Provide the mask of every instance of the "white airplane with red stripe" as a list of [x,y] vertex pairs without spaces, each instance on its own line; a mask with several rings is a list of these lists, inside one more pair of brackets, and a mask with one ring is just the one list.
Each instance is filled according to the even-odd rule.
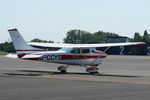
[[[60,66],[59,65],[58,70],[65,73],[69,65],[77,65],[82,66],[86,68],[86,72],[91,73],[97,73],[99,69],[98,68],[97,66],[102,62],[105,57],[106,59],[107,54],[106,54],[110,49],[110,47],[118,46],[137,45],[143,45],[146,43],[142,42],[138,42],[120,43],[113,43],[95,44],[64,44],[46,43],[33,43],[35,42],[28,43],[26,42],[18,31],[17,29],[10,29],[8,30],[12,40],[14,46],[17,54],[18,58],[24,59],[41,61],[48,62],[64,64],[66,64],[66,66]],[[57,51],[50,51],[38,48],[33,47],[31,46],[49,47],[53,47],[62,48]],[[94,49],[97,47],[108,47],[105,51],[101,51]]]

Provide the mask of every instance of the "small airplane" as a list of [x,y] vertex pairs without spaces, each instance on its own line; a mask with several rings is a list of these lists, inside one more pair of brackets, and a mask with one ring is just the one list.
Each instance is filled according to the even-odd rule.
[[[34,60],[48,62],[64,64],[67,66],[60,66],[59,65],[58,70],[64,73],[66,72],[69,65],[77,65],[82,66],[86,68],[86,72],[93,74],[94,73],[98,73],[98,69],[99,70],[97,66],[100,64],[101,64],[102,60],[106,58],[107,54],[106,54],[109,50],[110,52],[111,47],[118,46],[137,45],[143,45],[146,43],[142,42],[138,42],[120,43],[113,43],[95,44],[64,44],[46,43],[34,43],[36,42],[27,43],[23,38],[17,29],[10,29],[8,30],[14,46],[17,54],[18,58],[30,60]],[[51,51],[34,47],[32,46],[49,47],[53,47],[62,48],[56,51]],[[100,51],[95,49],[97,47],[106,47],[108,48],[104,51]]]

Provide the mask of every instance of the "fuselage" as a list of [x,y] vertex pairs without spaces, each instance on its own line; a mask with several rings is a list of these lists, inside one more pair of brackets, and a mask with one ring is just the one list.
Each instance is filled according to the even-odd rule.
[[[104,52],[96,50],[92,48],[64,48],[62,49],[61,49],[57,51],[47,51],[32,53],[32,57],[28,57],[30,56],[30,54],[25,56],[26,57],[22,57],[23,59],[36,60],[47,62],[59,63],[64,64],[72,65],[89,66],[94,66],[99,65],[104,58],[106,58],[106,54]],[[36,55],[43,55],[41,56],[36,58]],[[33,57],[32,59],[33,55],[35,55],[34,59]]]

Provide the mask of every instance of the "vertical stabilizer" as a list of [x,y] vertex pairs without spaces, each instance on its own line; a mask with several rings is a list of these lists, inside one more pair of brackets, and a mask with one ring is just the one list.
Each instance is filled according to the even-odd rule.
[[16,53],[17,53],[19,58],[20,58],[26,54],[33,53],[39,51],[44,51],[41,49],[35,48],[27,44],[26,42],[18,31],[17,29],[10,29],[8,30],[11,38],[16,51]]

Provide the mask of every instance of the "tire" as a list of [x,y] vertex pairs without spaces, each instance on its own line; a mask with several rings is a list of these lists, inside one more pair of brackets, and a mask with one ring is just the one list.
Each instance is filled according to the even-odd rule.
[[66,73],[68,71],[65,70],[61,70],[61,73]]

